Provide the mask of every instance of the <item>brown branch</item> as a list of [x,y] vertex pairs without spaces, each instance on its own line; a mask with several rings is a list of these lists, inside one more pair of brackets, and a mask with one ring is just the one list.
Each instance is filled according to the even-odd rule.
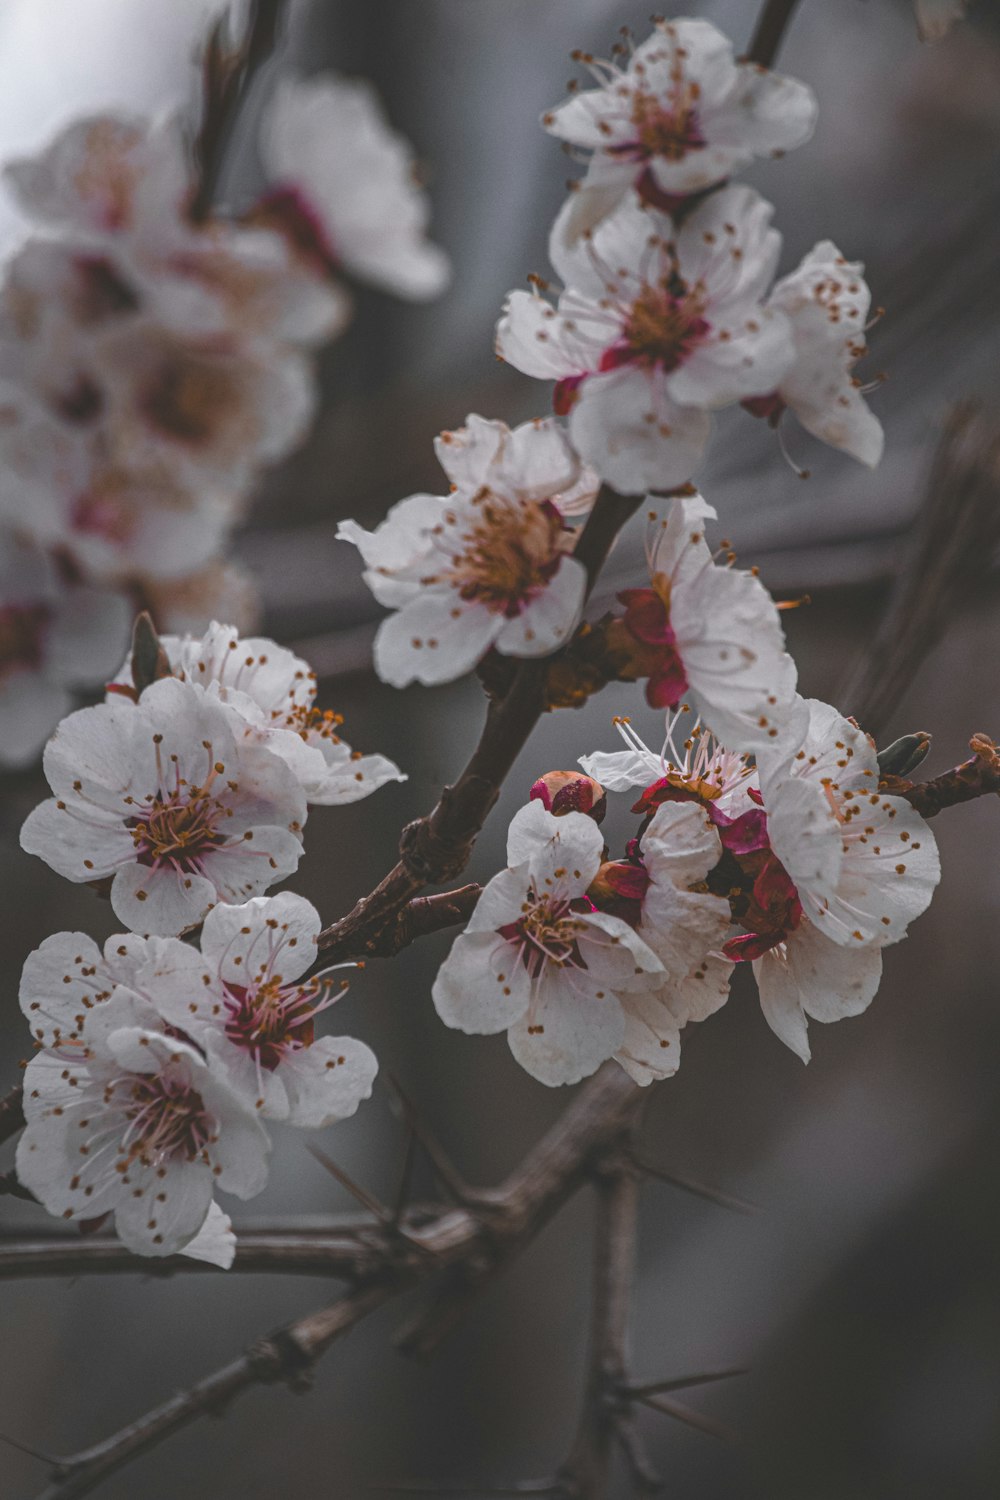
[[904,797],[926,818],[935,816],[942,810],[980,797],[1000,793],[1000,751],[991,738],[984,734],[976,734],[970,740],[973,757],[941,775],[924,782],[904,786],[899,794]]
[[244,40],[236,51],[227,53],[228,18],[221,16],[208,36],[203,63],[203,104],[202,121],[193,149],[198,175],[197,187],[189,209],[191,218],[197,222],[204,220],[211,212],[228,150],[242,109],[256,75],[275,48],[287,0],[253,0]]
[[[279,1255],[284,1270],[320,1270],[317,1260],[326,1257],[326,1272],[357,1280],[345,1298],[292,1323],[255,1345],[248,1353],[91,1448],[58,1461],[41,1500],[66,1500],[89,1493],[101,1480],[201,1416],[217,1411],[255,1383],[285,1381],[302,1390],[318,1357],[369,1312],[451,1264],[476,1265],[475,1291],[481,1291],[540,1231],[563,1202],[586,1180],[633,1119],[642,1094],[621,1068],[609,1063],[583,1088],[559,1120],[500,1188],[482,1195],[474,1208],[440,1209],[421,1224],[415,1209],[405,1216],[399,1233],[385,1224],[352,1224],[340,1237],[298,1232],[280,1246],[269,1236],[239,1236],[236,1263],[250,1270],[256,1257],[265,1256],[272,1270]],[[58,1270],[126,1269],[121,1249],[104,1240],[78,1243],[76,1263],[63,1259]],[[131,1256],[132,1269],[149,1271],[152,1263]],[[26,1255],[14,1274],[32,1274]],[[0,1250],[16,1258],[19,1246],[13,1242]],[[51,1273],[54,1259],[48,1250],[43,1273]]]
[[772,67],[782,42],[785,31],[790,22],[798,0],[766,0],[759,17],[750,46],[746,55],[747,60],[768,68]]
[[[370,894],[358,901],[353,910],[320,935],[321,950],[333,956],[351,955],[385,927],[425,886],[456,878],[464,870],[477,837],[498,796],[503,783],[544,710],[545,661],[521,661],[504,698],[490,703],[478,745],[455,784],[444,789],[434,811],[403,829],[398,863]],[[624,497],[605,486],[601,489],[574,551],[587,570],[589,593],[617,535],[639,505],[641,497]]]
[[627,1127],[602,1162],[597,1184],[598,1197],[593,1274],[593,1314],[587,1383],[578,1429],[570,1455],[558,1476],[567,1494],[578,1500],[602,1500],[609,1492],[612,1459],[617,1446],[622,1446],[635,1473],[645,1471],[626,1401],[622,1398],[627,1376],[629,1320],[633,1284],[638,1213],[639,1179],[631,1148],[636,1109]]
[[[473,883],[448,892],[413,899],[376,932],[360,932],[354,941],[344,940],[337,944],[337,956],[341,959],[359,959],[394,956],[419,938],[467,922],[480,896],[482,887]],[[325,953],[329,945],[325,933],[320,936],[320,950]]]

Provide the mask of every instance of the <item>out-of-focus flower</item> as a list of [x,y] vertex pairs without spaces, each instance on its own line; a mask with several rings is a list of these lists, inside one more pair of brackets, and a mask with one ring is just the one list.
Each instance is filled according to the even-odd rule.
[[[89,1020],[86,1042],[68,1043],[39,1053],[29,1064],[23,1081],[26,1126],[17,1147],[17,1176],[53,1215],[87,1221],[114,1212],[117,1235],[137,1255],[160,1256],[183,1252],[199,1234],[210,1213],[215,1187],[247,1199],[260,1192],[266,1181],[269,1143],[262,1126],[195,1046],[164,1032],[144,1000],[120,987]],[[231,1242],[217,1218],[194,1252],[224,1265],[231,1259]]]
[[310,367],[302,356],[288,348],[238,344],[224,338],[198,341],[173,334],[154,322],[134,322],[95,341],[94,355],[105,400],[101,415],[104,437],[113,462],[139,467],[162,461],[188,486],[203,483],[247,483],[256,467],[284,458],[303,438],[314,411],[316,392]]
[[178,121],[170,117],[154,123],[137,117],[109,114],[73,121],[39,154],[7,163],[2,174],[26,213],[55,230],[126,237],[168,217],[178,221],[186,210],[191,187]]
[[201,954],[177,939],[161,940],[155,969],[146,984],[162,1017],[191,1037],[242,1100],[263,1116],[306,1128],[318,1128],[350,1116],[370,1094],[378,1063],[368,1046],[350,1037],[315,1036],[315,1019],[338,998],[345,985],[320,974],[309,980],[299,979],[315,960],[321,923],[316,909],[302,897],[286,892],[273,897],[256,898],[241,906],[218,905],[208,914],[201,937]]
[[488,883],[464,932],[455,942],[436,979],[432,993],[439,1015],[447,1024],[469,1033],[488,1034],[506,1030],[513,1055],[530,1074],[549,1085],[576,1082],[622,1048],[626,1034],[626,1006],[633,991],[651,989],[663,974],[660,961],[624,920],[597,910],[585,894],[601,865],[602,835],[592,819],[574,811],[557,818],[535,800],[519,811],[509,828],[507,855],[509,867]]
[[622,675],[647,677],[646,698],[652,707],[675,708],[684,698],[691,701],[711,731],[723,742],[751,751],[757,744],[804,729],[805,712],[796,692],[796,665],[787,653],[777,607],[755,574],[715,562],[704,538],[704,522],[717,514],[699,495],[680,497],[650,512],[647,551],[652,586],[626,590],[618,596],[627,608],[620,632],[633,659]]
[[144,578],[143,589],[152,615],[164,631],[177,635],[199,635],[215,620],[229,620],[236,632],[249,634],[260,625],[262,609],[259,588],[251,575],[239,564],[216,562],[181,578],[165,580]]
[[802,743],[792,754],[762,756],[759,781],[766,823],[743,842],[772,856],[756,876],[741,923],[748,935],[728,945],[732,956],[752,958],[765,1016],[774,1030],[804,1061],[808,1061],[807,1017],[829,1022],[863,1011],[874,997],[881,976],[881,947],[904,938],[908,924],[927,908],[941,873],[934,835],[907,800],[880,792],[876,749],[859,728],[825,703],[809,700],[810,722]]
[[36,409],[12,409],[0,433],[0,463],[4,472],[0,494],[0,515],[14,528],[69,557],[86,578],[103,582],[141,578],[168,579],[188,575],[218,551],[239,513],[238,497],[226,482],[195,486],[181,483],[172,465],[164,460],[128,464],[111,461],[100,433],[80,431]]
[[794,358],[791,330],[783,315],[761,305],[776,266],[781,236],[770,226],[771,206],[751,189],[739,185],[715,192],[676,227],[668,215],[641,203],[634,192],[594,230],[571,242],[565,233],[568,202],[553,232],[551,257],[565,287],[555,308],[537,292],[512,292],[497,328],[497,352],[526,374],[556,381],[555,410],[569,413],[570,434],[578,451],[606,481],[625,493],[669,489],[688,481],[700,460],[709,435],[711,409],[776,390]]
[[374,89],[365,81],[328,74],[309,80],[287,78],[279,83],[262,125],[262,155],[273,185],[249,217],[283,230],[303,258],[330,271],[343,270],[404,297],[423,299],[438,295],[449,282],[450,268],[447,255],[425,237],[430,214],[427,196],[417,181],[415,159],[409,143],[389,127]]
[[147,688],[137,705],[123,700],[80,710],[63,721],[46,747],[43,766],[55,796],[32,811],[21,830],[22,848],[45,859],[57,872],[76,882],[110,880],[111,904],[118,918],[133,931],[172,935],[198,924],[219,899],[239,902],[263,891],[296,870],[307,803],[294,774],[281,758],[245,737],[243,721],[231,709],[193,684],[168,677]]
[[951,29],[954,24],[965,16],[968,8],[969,0],[914,0],[919,33],[922,41],[933,42],[941,40]]
[[777,282],[766,305],[786,315],[794,338],[795,360],[773,393],[761,398],[748,398],[744,404],[753,414],[765,416],[776,426],[785,408],[791,409],[803,426],[817,438],[873,467],[881,459],[885,436],[880,423],[868,409],[860,380],[851,374],[854,364],[867,353],[865,334],[871,297],[860,262],[847,262],[831,241],[822,241],[812,249],[795,272]]
[[571,554],[576,537],[566,518],[587,508],[598,486],[595,475],[584,469],[565,434],[554,420],[528,422],[512,431],[503,423],[470,416],[464,429],[444,433],[435,444],[438,457],[454,487],[450,497],[414,495],[396,505],[376,531],[368,533],[353,521],[341,522],[337,535],[357,546],[366,566],[364,578],[377,600],[395,611],[380,627],[375,644],[375,665],[380,677],[398,688],[416,680],[428,685],[451,680],[470,670],[491,647],[508,656],[545,656],[568,638],[580,616],[586,589],[586,570]]
[[101,591],[67,580],[56,561],[43,550],[9,532],[0,530],[0,765],[21,766],[33,760],[58,722],[72,707],[72,689],[98,686],[104,678],[127,638],[132,610],[127,599],[116,591]]
[[735,61],[731,41],[706,19],[658,20],[653,34],[633,51],[623,66],[575,54],[591,70],[599,87],[574,94],[541,118],[546,129],[570,145],[593,152],[586,175],[573,195],[568,231],[573,236],[595,225],[633,185],[647,201],[670,210],[671,200],[708,189],[757,156],[779,154],[806,141],[813,132],[817,111],[816,99],[808,86],[752,63]]
[[[175,677],[198,685],[227,706],[242,725],[243,734],[284,760],[296,775],[309,802],[318,805],[343,805],[364,798],[388,782],[407,779],[384,755],[355,753],[339,734],[343,716],[315,707],[316,676],[306,662],[269,638],[241,638],[234,627],[213,622],[200,638],[161,636],[161,643]],[[132,695],[132,669],[130,655],[109,687],[109,698]]]

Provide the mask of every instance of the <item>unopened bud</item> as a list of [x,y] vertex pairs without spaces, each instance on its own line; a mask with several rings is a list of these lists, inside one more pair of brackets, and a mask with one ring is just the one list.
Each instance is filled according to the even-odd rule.
[[926,732],[915,732],[901,737],[879,751],[877,756],[880,774],[886,776],[906,777],[926,758],[931,745],[931,735]]
[[597,823],[602,822],[607,810],[607,800],[604,788],[595,780],[579,771],[551,771],[536,780],[530,791],[530,800],[540,800],[546,810],[558,816],[571,812],[580,812],[589,816]]
[[586,894],[598,909],[621,918],[635,928],[641,917],[642,903],[650,882],[647,871],[640,861],[606,861],[602,863]]

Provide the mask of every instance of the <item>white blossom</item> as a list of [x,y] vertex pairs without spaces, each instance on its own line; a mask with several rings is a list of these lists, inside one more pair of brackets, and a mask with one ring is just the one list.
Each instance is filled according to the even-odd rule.
[[177,579],[208,563],[220,549],[239,514],[237,497],[229,482],[192,486],[181,482],[173,466],[162,460],[119,464],[110,458],[101,432],[77,430],[50,414],[24,406],[11,411],[7,424],[0,431],[0,459],[5,479],[0,491],[0,515],[10,525],[44,545],[65,551],[87,578],[105,583],[142,577],[162,581]]
[[[271,640],[260,637],[240,638],[236,628],[213,622],[201,637],[163,635],[159,639],[175,677],[194,683],[227,706],[242,725],[244,735],[285,761],[297,776],[308,802],[318,805],[342,805],[360,800],[390,781],[405,781],[406,777],[387,757],[353,751],[340,735],[342,715],[315,707],[316,675],[305,661]],[[131,690],[132,666],[130,655],[109,687],[109,698]]]
[[262,614],[259,585],[247,570],[236,563],[216,561],[178,579],[143,579],[143,587],[152,615],[165,631],[177,635],[200,635],[215,620],[229,620],[236,631],[249,635],[258,627]]
[[595,1071],[602,1061],[620,1051],[626,1038],[626,1009],[633,992],[651,989],[662,973],[661,962],[625,921],[596,910],[585,894],[600,866],[603,841],[599,829],[587,815],[574,812],[556,817],[535,800],[519,811],[509,828],[506,869],[488,883],[463,934],[456,940],[434,983],[433,996],[439,1015],[449,1025],[473,1034],[506,1031],[513,1056],[536,1078],[550,1085],[574,1082]]
[[273,186],[261,204],[258,217],[285,229],[304,254],[330,271],[339,268],[404,297],[422,299],[438,295],[448,283],[451,271],[446,254],[426,238],[430,202],[417,180],[412,149],[388,124],[375,91],[366,81],[327,74],[311,79],[286,78],[280,82],[264,117],[261,152]]
[[54,557],[12,533],[0,531],[0,765],[23,766],[35,758],[58,721],[72,708],[72,689],[93,687],[104,681],[128,634],[131,612],[129,601],[118,592],[100,590],[67,581]]
[[793,332],[796,359],[771,395],[746,402],[750,410],[776,423],[787,406],[810,433],[871,467],[879,463],[885,438],[880,423],[867,407],[860,380],[851,374],[855,362],[866,354],[865,334],[871,299],[860,262],[847,262],[831,240],[818,243],[795,271],[777,282],[768,300],[769,307],[785,315]]
[[828,705],[811,699],[809,728],[799,748],[785,757],[767,755],[761,760],[760,781],[769,845],[793,888],[795,900],[787,933],[753,961],[764,1013],[773,1029],[803,1060],[808,1060],[807,1017],[829,1022],[864,1010],[873,998],[881,976],[881,947],[904,938],[908,924],[926,909],[941,874],[934,834],[906,799],[878,791],[879,771],[874,747],[860,729]]
[[750,188],[737,185],[714,192],[677,227],[667,214],[643,204],[633,191],[591,232],[572,242],[566,234],[569,201],[554,229],[550,254],[565,287],[555,307],[538,293],[511,292],[497,330],[497,352],[526,374],[556,381],[556,410],[569,413],[569,431],[578,452],[606,480],[624,493],[669,489],[687,481],[700,461],[710,430],[710,410],[775,390],[794,359],[790,327],[782,314],[761,305],[777,264],[781,236],[770,226],[771,206]]
[[594,226],[632,186],[659,206],[669,207],[671,199],[702,191],[722,181],[757,156],[779,154],[803,143],[812,135],[818,108],[808,86],[749,62],[736,62],[730,40],[706,19],[657,20],[653,34],[631,52],[623,66],[577,55],[590,69],[599,87],[576,93],[541,118],[546,129],[574,147],[592,153],[587,173],[572,199],[572,233]]
[[644,1084],[674,1074],[680,1061],[680,1031],[688,1022],[704,1020],[727,1001],[733,963],[720,955],[732,923],[727,899],[706,890],[705,879],[722,858],[722,846],[716,829],[699,801],[664,801],[641,837],[637,888],[641,893],[636,934],[645,941],[664,967],[659,986],[621,998],[626,1018],[625,1040],[616,1058],[637,1083]]
[[649,496],[647,551],[651,587],[627,589],[618,596],[625,605],[624,627],[634,643],[634,671],[647,678],[646,697],[652,707],[675,708],[684,698],[696,708],[707,727],[723,742],[748,751],[777,737],[804,731],[805,712],[796,692],[796,666],[786,650],[777,607],[755,574],[715,560],[704,538],[705,522],[717,514],[699,495],[676,498],[664,507]]
[[918,29],[921,40],[928,42],[940,41],[967,12],[969,0],[915,0],[915,6]]
[[219,899],[238,902],[259,893],[296,870],[307,803],[292,770],[265,747],[245,739],[238,715],[196,685],[168,677],[147,688],[136,705],[125,700],[80,710],[63,721],[46,747],[43,766],[54,796],[31,812],[21,831],[22,848],[45,859],[58,873],[76,882],[110,880],[111,904],[118,918],[133,931],[172,935],[198,924]]
[[396,505],[375,532],[366,532],[354,521],[341,522],[337,535],[358,547],[366,568],[364,578],[378,602],[396,611],[381,624],[375,643],[375,668],[382,679],[399,688],[415,680],[429,685],[451,680],[470,670],[491,647],[508,656],[546,655],[568,639],[579,618],[586,593],[585,567],[570,555],[576,538],[565,517],[586,510],[597,490],[597,478],[582,467],[567,437],[553,420],[528,422],[512,431],[503,423],[470,416],[464,429],[442,434],[435,445],[438,457],[454,487],[449,497],[414,495]]
[[217,905],[207,916],[201,936],[201,953],[176,939],[162,940],[155,968],[146,982],[159,1012],[172,1025],[188,1034],[242,1099],[265,1118],[284,1120],[298,1127],[318,1128],[350,1116],[370,1093],[378,1065],[367,1045],[347,1036],[315,1036],[316,1018],[336,1001],[345,986],[324,975],[301,979],[315,960],[321,923],[316,909],[302,897],[285,892],[273,897],[256,898],[241,906]]
[[[85,1222],[114,1212],[116,1233],[131,1250],[139,1255],[160,1256],[181,1252],[197,1238],[211,1211],[214,1188],[248,1199],[262,1190],[266,1180],[269,1143],[260,1123],[195,1046],[166,1034],[144,1000],[120,987],[88,1019],[86,1039],[42,1051],[29,1062],[24,1078],[24,1107],[27,1124],[17,1146],[17,1177],[53,1215]],[[233,1246],[216,1216],[194,1254],[227,1263]]]

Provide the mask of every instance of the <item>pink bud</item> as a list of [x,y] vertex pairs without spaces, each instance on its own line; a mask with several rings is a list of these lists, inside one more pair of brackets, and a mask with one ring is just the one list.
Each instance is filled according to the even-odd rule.
[[597,823],[602,822],[607,810],[606,790],[595,780],[579,771],[550,771],[535,781],[530,792],[530,800],[540,800],[547,811],[557,816],[570,812],[581,812],[589,816]]

